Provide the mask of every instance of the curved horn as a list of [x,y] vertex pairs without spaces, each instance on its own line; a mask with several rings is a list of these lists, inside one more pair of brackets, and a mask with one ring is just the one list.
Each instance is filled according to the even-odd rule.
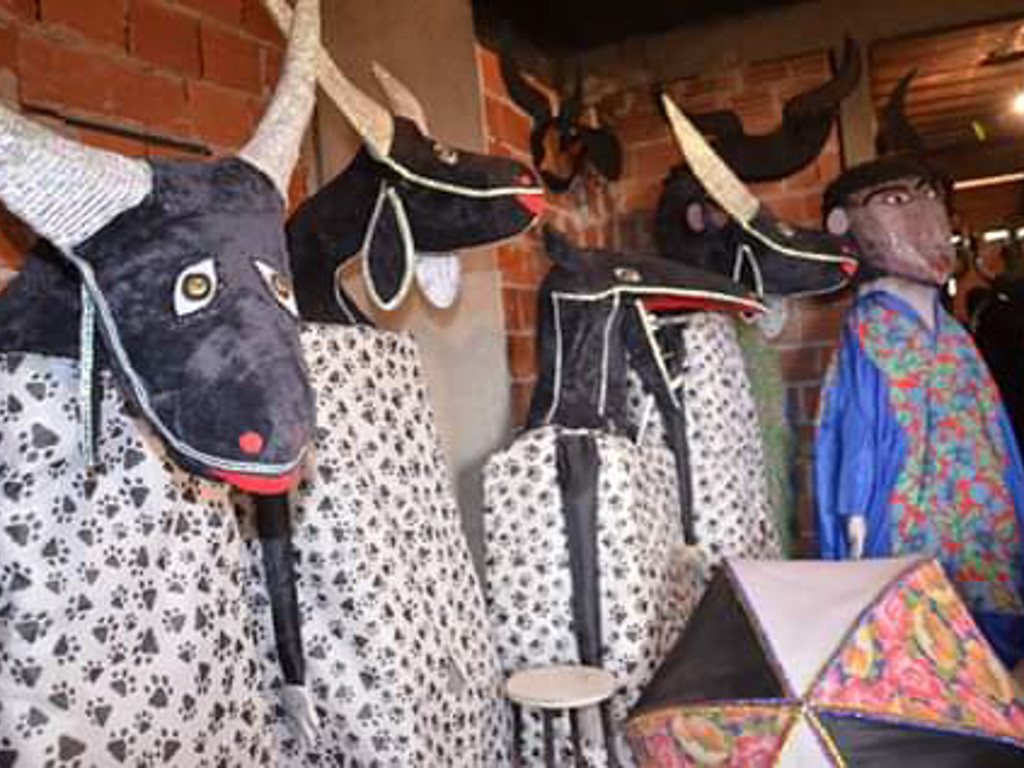
[[684,115],[668,95],[662,94],[662,101],[678,145],[691,168],[711,197],[728,213],[739,222],[749,222],[756,214],[760,206],[759,201],[715,153],[697,130]]
[[429,130],[426,115],[422,105],[414,94],[382,65],[375,61],[372,66],[373,74],[387,97],[393,114],[411,120],[424,135],[429,135]]
[[861,75],[861,61],[858,47],[852,39],[846,37],[842,62],[836,74],[826,83],[790,98],[783,107],[783,120],[777,128],[767,134],[747,135],[736,112],[724,110],[690,117],[700,130],[714,137],[716,150],[728,165],[744,181],[753,182],[775,180],[790,176],[809,164],[819,155],[831,132],[841,101],[856,87]]
[[143,161],[88,147],[45,128],[0,105],[0,198],[7,208],[38,233],[65,251],[92,236],[119,214],[139,204],[152,189],[151,168]]
[[783,109],[784,120],[798,119],[804,116],[827,114],[831,115],[838,109],[840,102],[856,88],[862,73],[862,64],[858,45],[851,37],[845,37],[842,60],[834,76],[822,85],[795,96],[788,100]]
[[[385,157],[389,154],[394,132],[393,118],[389,112],[361,91],[344,76],[327,53],[320,46],[317,61],[317,74],[320,85],[377,157]],[[263,0],[281,31],[288,29],[293,13],[283,0]]]
[[269,176],[283,197],[287,198],[289,181],[298,159],[302,140],[315,104],[315,70],[320,34],[319,0],[298,0],[289,37],[284,66],[271,102],[252,137],[238,155]]
[[876,141],[876,148],[880,154],[903,152],[919,153],[924,151],[924,141],[906,117],[906,100],[911,82],[917,73],[916,69],[908,73],[900,80],[882,111],[879,132]]
[[560,117],[564,119],[570,125],[578,123],[582,115],[583,109],[583,80],[582,65],[577,61],[575,71],[575,79],[572,92],[563,102],[560,109]]
[[499,57],[499,65],[503,81],[513,103],[531,117],[535,124],[545,122],[552,117],[551,105],[547,95],[530,84],[521,73],[514,60],[507,44],[503,44]]

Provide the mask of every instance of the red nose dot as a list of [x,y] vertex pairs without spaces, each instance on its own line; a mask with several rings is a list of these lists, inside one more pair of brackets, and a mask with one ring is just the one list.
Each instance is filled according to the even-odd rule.
[[262,436],[256,432],[251,431],[242,434],[239,439],[239,445],[242,451],[247,454],[254,455],[258,454],[262,451],[264,443]]
[[858,264],[855,262],[849,261],[847,262],[842,262],[840,266],[843,271],[848,275],[854,275],[858,270]]

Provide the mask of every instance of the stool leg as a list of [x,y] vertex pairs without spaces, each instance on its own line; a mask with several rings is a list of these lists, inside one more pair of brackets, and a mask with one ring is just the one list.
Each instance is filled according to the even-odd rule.
[[522,709],[520,705],[516,703],[512,703],[513,747],[513,762],[514,768],[522,768],[523,764],[522,742],[523,736]]
[[543,726],[544,746],[545,762],[546,768],[555,768],[553,724],[554,712],[551,710],[543,709]]
[[569,712],[572,745],[574,756],[574,763],[577,768],[586,768],[586,763],[583,756],[583,752],[581,742],[578,710],[572,708]]
[[610,700],[605,700],[600,706],[600,714],[608,768],[619,768],[620,765],[617,756],[615,746],[615,736],[612,728],[611,705]]

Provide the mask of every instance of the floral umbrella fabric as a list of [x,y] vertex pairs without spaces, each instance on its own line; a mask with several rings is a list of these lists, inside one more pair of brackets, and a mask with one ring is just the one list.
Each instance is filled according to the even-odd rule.
[[936,560],[900,558],[851,562],[775,562],[729,561],[717,575],[681,639],[639,701],[629,722],[629,737],[640,765],[654,768],[717,766],[724,768],[800,767],[949,768],[1024,766],[1024,700],[979,631]]

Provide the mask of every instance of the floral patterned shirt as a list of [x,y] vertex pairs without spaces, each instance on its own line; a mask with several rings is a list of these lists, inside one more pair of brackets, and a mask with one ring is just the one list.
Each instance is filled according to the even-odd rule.
[[822,557],[835,559],[847,557],[846,524],[851,515],[865,515],[868,530],[865,557],[925,553],[937,556],[1004,661],[1015,661],[1024,655],[1024,564],[1022,560],[1021,515],[1024,510],[1024,476],[1018,449],[996,387],[969,334],[937,304],[934,329],[930,329],[908,305],[892,293],[876,290],[859,296],[846,319],[839,350],[823,387],[821,419],[816,448],[815,474]]

